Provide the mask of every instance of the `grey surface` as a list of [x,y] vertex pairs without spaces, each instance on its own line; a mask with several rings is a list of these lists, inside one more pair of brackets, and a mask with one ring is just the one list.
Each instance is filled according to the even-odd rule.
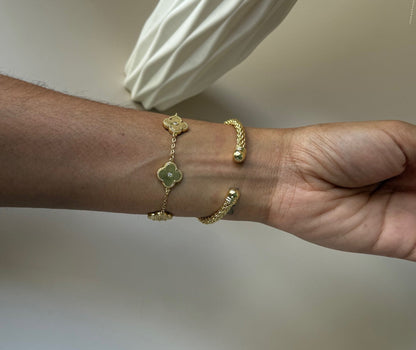
[[[199,349],[241,350],[248,349],[378,349],[413,350],[416,346],[416,283],[414,263],[385,258],[333,251],[304,242],[290,235],[258,224],[225,222],[206,227],[191,219],[177,219],[168,225],[150,222],[143,216],[62,210],[1,208],[0,213],[0,349],[101,349]],[[221,121],[234,114],[248,125],[262,127],[288,127],[324,122],[376,119],[400,119],[415,123],[416,59],[416,23],[409,25],[411,1],[369,0],[300,0],[282,25],[243,63],[202,94],[176,106],[175,111],[188,117]],[[143,23],[153,5],[151,1],[58,1],[0,0],[0,71],[32,81],[39,80],[58,90],[126,106],[134,106],[122,87],[123,67]]]

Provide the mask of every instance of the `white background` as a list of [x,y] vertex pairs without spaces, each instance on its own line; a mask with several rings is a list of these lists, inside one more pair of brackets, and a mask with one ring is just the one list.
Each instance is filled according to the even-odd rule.
[[[178,218],[168,224],[150,222],[143,216],[63,210],[1,208],[0,213],[0,349],[85,350],[89,349],[202,350],[343,349],[414,350],[416,346],[416,264],[392,259],[333,251],[304,242],[290,235],[258,224],[225,222],[205,227],[195,220]],[[379,119],[400,119],[416,123],[416,20],[409,26],[411,0],[299,0],[284,22],[263,42],[249,58],[203,93],[169,110],[184,116],[221,122],[231,116],[239,117],[245,125],[261,127],[288,127],[325,122]],[[65,0],[0,0],[0,71],[31,81],[42,81],[54,89],[107,102],[136,108],[122,86],[124,64],[153,5],[153,1]]]

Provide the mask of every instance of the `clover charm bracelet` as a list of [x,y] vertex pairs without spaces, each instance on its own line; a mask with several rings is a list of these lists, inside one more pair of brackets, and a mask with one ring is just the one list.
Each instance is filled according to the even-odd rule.
[[158,211],[148,213],[148,218],[155,221],[163,221],[171,219],[174,215],[166,210],[168,201],[168,197],[173,187],[183,179],[183,173],[177,166],[174,161],[175,155],[176,139],[178,135],[187,131],[188,129],[188,124],[181,119],[177,114],[176,114],[165,119],[164,118],[163,124],[164,128],[168,130],[172,137],[170,156],[169,160],[157,171],[157,177],[161,182],[164,187],[165,192],[162,204],[162,208]]

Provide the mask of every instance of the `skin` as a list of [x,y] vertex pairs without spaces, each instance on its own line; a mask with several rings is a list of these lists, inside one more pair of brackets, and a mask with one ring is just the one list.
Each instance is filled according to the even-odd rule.
[[287,157],[285,158],[281,177],[287,179],[286,183],[277,186],[273,197],[267,224],[286,230],[304,239],[326,247],[349,251],[389,256],[416,261],[416,126],[407,123],[395,121],[384,121],[380,122],[344,123],[319,125],[293,130],[289,137]]
[[[235,144],[235,129],[225,125],[185,119],[191,130],[178,136],[175,162],[185,175],[183,181],[174,187],[169,197],[168,208],[174,215],[199,217],[209,215],[219,208],[229,187],[238,187],[242,195],[230,219],[254,221],[275,227],[322,246],[341,250],[388,256],[416,261],[416,126],[398,121],[324,124],[292,129],[246,129],[248,152],[245,164],[235,164],[231,159]],[[81,209],[143,214],[160,209],[164,189],[154,173],[169,159],[171,136],[161,125],[165,115],[112,106],[70,96],[0,75],[0,206],[13,206]]]

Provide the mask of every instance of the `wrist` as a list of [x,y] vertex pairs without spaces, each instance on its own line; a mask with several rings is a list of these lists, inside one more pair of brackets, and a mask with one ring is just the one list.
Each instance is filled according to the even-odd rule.
[[244,175],[241,187],[240,209],[236,211],[236,215],[235,219],[239,220],[260,222],[266,224],[269,222],[270,210],[276,191],[281,192],[282,182],[286,168],[284,160],[288,148],[286,145],[288,144],[289,132],[283,129],[271,129],[247,128],[248,140],[248,148],[246,161],[243,166]]
[[171,192],[168,206],[175,215],[197,217],[210,215],[218,209],[222,204],[229,188],[234,187],[240,189],[241,197],[234,209],[232,215],[227,215],[224,219],[267,222],[271,200],[278,178],[280,158],[282,154],[285,134],[283,130],[246,128],[247,148],[247,158],[243,164],[236,164],[233,160],[236,136],[234,128],[226,125],[203,122],[193,120],[189,122],[190,132],[180,136],[177,145],[177,165],[184,172],[184,177],[180,185]]
[[170,195],[168,210],[179,216],[198,217],[210,215],[220,206],[229,187],[233,186],[240,176],[238,169],[232,161],[232,154],[235,143],[235,137],[233,128],[225,125],[194,120],[185,120],[189,126],[189,132],[179,136],[176,147],[176,163],[183,173],[183,179],[179,185],[174,188]]

